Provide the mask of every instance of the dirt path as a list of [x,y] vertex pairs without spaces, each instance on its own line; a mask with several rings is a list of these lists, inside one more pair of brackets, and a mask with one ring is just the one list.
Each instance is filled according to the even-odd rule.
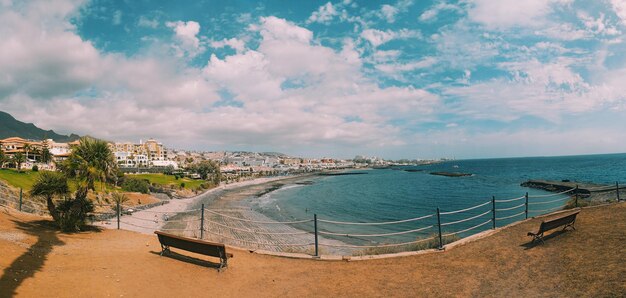
[[[526,231],[537,230],[540,220],[536,219],[506,229],[487,238],[458,247],[446,252],[390,259],[350,262],[336,262],[288,259],[255,254],[231,249],[235,257],[229,261],[229,268],[219,273],[205,262],[198,263],[158,255],[159,245],[155,237],[128,231],[106,230],[67,234],[60,234],[41,218],[0,210],[0,273],[0,296],[37,297],[41,296],[68,297],[174,296],[181,297],[217,296],[234,297],[267,297],[358,296],[363,297],[450,296],[535,297],[626,296],[626,231],[626,203],[620,203],[605,207],[582,209],[576,224],[576,231],[555,234],[546,241],[545,245],[527,246]],[[200,259],[216,261],[208,258],[192,255]]]

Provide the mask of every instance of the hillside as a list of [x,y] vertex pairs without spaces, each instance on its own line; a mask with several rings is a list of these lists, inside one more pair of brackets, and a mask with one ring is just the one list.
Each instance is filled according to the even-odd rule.
[[15,118],[6,112],[0,111],[0,139],[11,137],[20,137],[26,139],[40,140],[45,139],[52,139],[57,142],[68,142],[76,140],[81,137],[75,134],[68,135],[61,135],[56,133],[52,130],[44,130],[35,126],[33,123],[25,123],[15,119]]

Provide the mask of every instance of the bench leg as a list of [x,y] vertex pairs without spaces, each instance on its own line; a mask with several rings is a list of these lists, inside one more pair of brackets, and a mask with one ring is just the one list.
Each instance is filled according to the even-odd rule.
[[164,253],[169,252],[169,246],[164,246],[166,245],[161,244],[162,252],[161,250],[160,256],[163,256]]
[[533,241],[532,239],[531,243],[535,243],[535,241],[541,241],[542,244],[545,244],[543,237],[543,233],[539,234],[535,234],[531,235],[533,236]]
[[574,230],[576,230],[574,226],[572,225],[574,224],[568,224],[564,226],[563,231],[564,231],[569,227],[570,227]]
[[227,257],[223,255],[220,252],[220,267],[218,268],[218,272],[223,268],[227,267]]

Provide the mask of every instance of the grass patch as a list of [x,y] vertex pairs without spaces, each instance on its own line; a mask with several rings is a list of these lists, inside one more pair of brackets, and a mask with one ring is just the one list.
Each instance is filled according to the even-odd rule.
[[31,189],[33,185],[39,174],[39,172],[34,172],[29,170],[20,172],[12,169],[0,169],[0,179],[6,181],[10,185],[17,188],[21,188],[27,191]]
[[[353,255],[358,256],[372,255],[389,254],[402,252],[409,251],[416,251],[430,249],[434,249],[439,247],[439,239],[437,234],[432,234],[429,236],[422,239],[433,238],[426,241],[410,244],[400,246],[384,247],[379,247],[367,248],[354,252]],[[450,236],[444,236],[442,239],[444,245],[451,243],[460,239],[457,235],[452,235]],[[419,238],[416,241],[421,239]]]
[[198,188],[201,184],[205,182],[204,180],[195,180],[187,178],[181,178],[177,179],[172,175],[167,175],[159,173],[152,174],[136,174],[128,175],[128,177],[134,177],[140,179],[147,179],[151,184],[155,184],[163,186],[172,186],[179,187],[184,182],[184,188],[189,189],[194,189]]

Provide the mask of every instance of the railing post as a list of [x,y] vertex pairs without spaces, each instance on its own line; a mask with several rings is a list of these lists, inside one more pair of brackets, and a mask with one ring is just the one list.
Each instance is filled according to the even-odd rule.
[[578,185],[576,185],[575,192],[575,206],[577,209],[578,205],[578,196],[579,198],[578,191]]
[[315,244],[314,242],[315,248],[315,257],[319,257],[318,240],[318,231],[317,218],[317,214],[314,214],[314,228]]
[[116,211],[117,219],[117,228],[119,231],[120,227],[120,202],[118,202],[120,201],[116,202],[116,207],[117,213]]
[[200,239],[203,239],[204,225],[204,204],[202,204],[201,207],[201,216],[200,233]]
[[437,223],[438,227],[439,245],[439,250],[442,250],[443,248],[443,244],[441,227],[440,210],[438,206],[437,209]]
[[22,211],[23,194],[23,189],[21,188],[20,187],[19,200],[19,211]]
[[495,196],[492,196],[492,224],[494,231],[496,228],[496,211]]
[[528,202],[529,196],[527,191],[525,194],[525,218],[528,219]]
[[617,181],[616,180],[615,186],[616,184],[616,190],[617,200],[619,203],[620,199],[619,190],[619,185]]

